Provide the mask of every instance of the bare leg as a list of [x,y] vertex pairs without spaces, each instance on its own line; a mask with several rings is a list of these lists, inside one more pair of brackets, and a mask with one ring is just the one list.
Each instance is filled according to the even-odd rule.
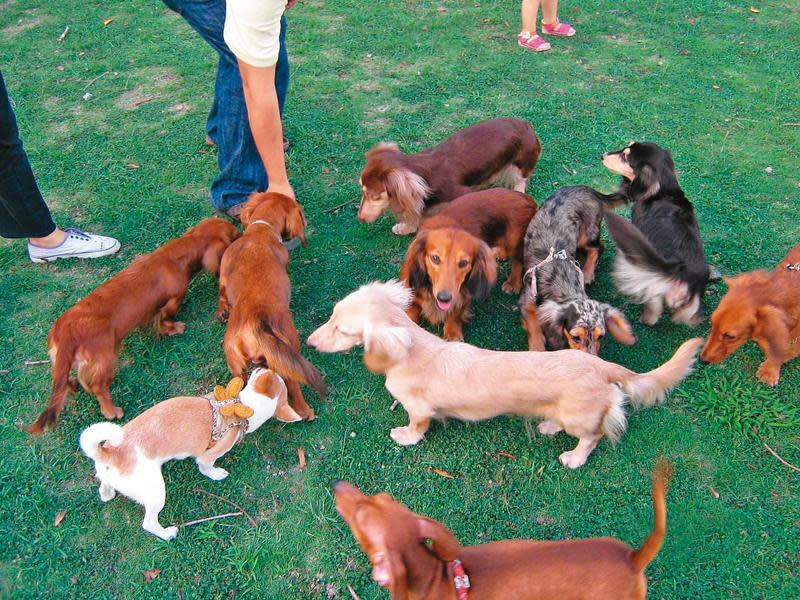
[[421,440],[428,429],[430,425],[430,416],[421,417],[410,415],[410,422],[408,426],[393,428],[390,433],[390,437],[397,443],[404,446],[416,444]]
[[185,330],[185,324],[174,320],[183,299],[183,295],[170,298],[161,309],[157,316],[155,325],[158,335],[167,335],[172,336],[182,334]]
[[522,0],[521,9],[521,19],[522,27],[521,31],[524,33],[526,32],[534,35],[536,31],[536,27],[539,4],[539,0]]
[[158,521],[158,517],[164,506],[166,494],[164,481],[160,469],[154,467],[154,471],[149,492],[150,496],[144,503],[145,510],[145,514],[142,526],[145,530],[164,540],[169,540],[173,538],[177,535],[178,528],[174,526],[166,528],[162,527]]
[[298,382],[287,378],[285,381],[291,406],[304,420],[311,421],[315,419],[315,415],[314,411],[306,402]]
[[558,22],[557,9],[558,11],[558,0],[542,0],[541,4],[542,10],[542,23],[549,25],[552,25]]
[[597,444],[601,436],[595,436],[597,437],[580,438],[578,443],[575,449],[562,453],[559,458],[560,462],[567,468],[575,469],[585,464],[586,460]]

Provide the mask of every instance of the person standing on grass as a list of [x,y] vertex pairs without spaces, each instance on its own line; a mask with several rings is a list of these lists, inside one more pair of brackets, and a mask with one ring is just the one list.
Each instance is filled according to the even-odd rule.
[[540,2],[542,10],[542,22],[541,26],[543,34],[564,37],[575,36],[576,30],[568,24],[559,22],[557,14],[558,10],[558,0],[522,0],[521,11],[522,30],[518,35],[518,45],[536,52],[549,50],[552,45],[536,33],[536,24]]
[[6,238],[28,238],[28,253],[31,260],[38,263],[52,261],[62,258],[95,258],[116,253],[120,248],[120,244],[116,239],[84,232],[76,228],[59,229],[56,225],[38,187],[20,138],[15,115],[13,111],[3,76],[0,70],[0,236]]
[[281,119],[289,83],[289,64],[285,38],[287,23],[283,12],[297,0],[209,0],[162,0],[168,7],[182,16],[219,55],[213,103],[207,122],[207,141],[217,146],[219,172],[211,186],[212,204],[217,210],[237,219],[249,195],[256,191],[275,191],[294,197],[294,192],[288,180],[284,157],[284,142]]

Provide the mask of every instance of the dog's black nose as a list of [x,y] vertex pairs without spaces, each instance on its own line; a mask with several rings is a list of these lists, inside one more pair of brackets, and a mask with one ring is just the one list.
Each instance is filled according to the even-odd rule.
[[436,296],[439,301],[444,302],[448,302],[453,299],[453,295],[449,292],[445,291],[441,291]]

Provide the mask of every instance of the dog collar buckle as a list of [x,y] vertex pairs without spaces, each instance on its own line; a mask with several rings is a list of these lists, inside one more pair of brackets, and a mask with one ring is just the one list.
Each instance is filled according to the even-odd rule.
[[457,559],[451,562],[454,574],[453,579],[458,599],[459,600],[468,600],[468,591],[471,586],[469,578],[464,569],[460,560]]
[[786,268],[791,271],[800,271],[800,263],[792,263],[794,264],[790,264],[786,265]]

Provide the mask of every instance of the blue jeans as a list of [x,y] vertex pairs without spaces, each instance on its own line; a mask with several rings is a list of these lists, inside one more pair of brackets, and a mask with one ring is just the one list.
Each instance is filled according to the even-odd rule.
[[[213,206],[220,211],[245,201],[251,192],[267,190],[268,179],[250,129],[241,78],[236,58],[224,42],[223,35],[226,9],[225,0],[162,0],[168,7],[182,16],[219,55],[213,102],[206,126],[206,132],[217,145],[219,173],[211,184],[211,197]],[[289,64],[285,38],[287,25],[285,16],[281,19],[280,51],[276,69],[276,90],[282,116],[289,83]]]
[[0,237],[9,238],[44,237],[52,233],[56,228],[48,208],[39,190],[20,138],[15,116],[9,98],[3,77],[0,71]]

